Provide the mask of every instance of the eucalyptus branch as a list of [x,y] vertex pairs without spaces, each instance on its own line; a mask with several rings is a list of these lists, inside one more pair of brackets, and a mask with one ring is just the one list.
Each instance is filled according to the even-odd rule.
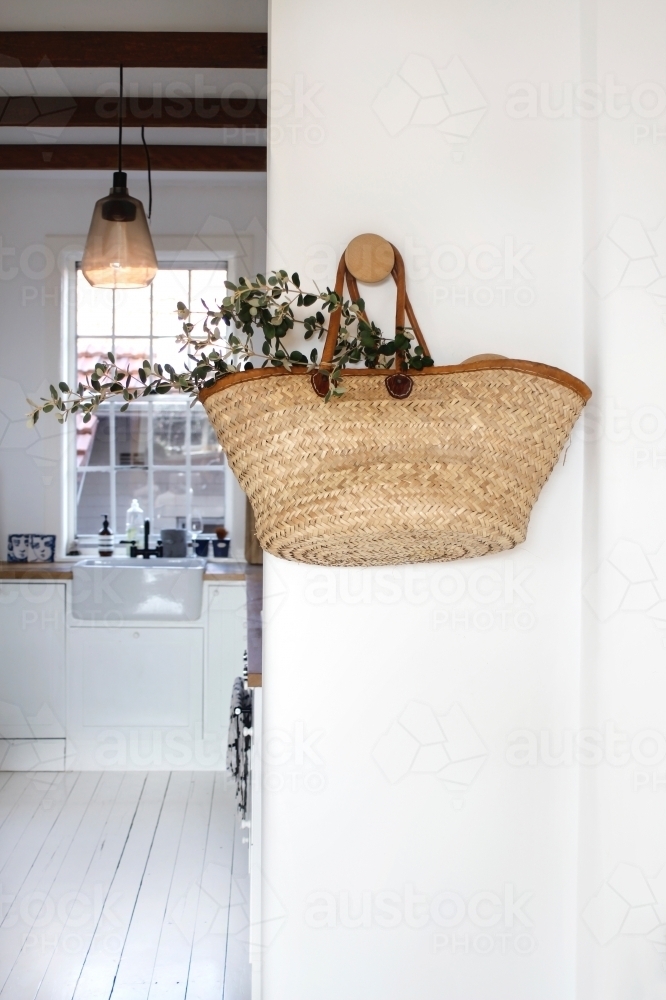
[[[330,388],[325,399],[341,395],[345,390],[342,373],[347,366],[363,363],[368,368],[391,368],[397,358],[400,368],[420,370],[434,363],[419,346],[414,347],[412,330],[397,330],[392,339],[384,338],[380,329],[366,318],[364,300],[348,301],[331,291],[302,292],[299,275],[275,270],[268,279],[260,274],[252,281],[241,278],[237,286],[228,280],[225,284],[229,293],[216,308],[209,308],[205,302],[201,320],[182,302],[177,303],[177,316],[182,322],[182,332],[176,339],[191,364],[178,373],[171,365],[150,364],[147,360],[134,372],[119,367],[112,352],[95,363],[93,372],[73,389],[61,381],[58,387],[50,386],[50,395],[38,403],[28,400],[32,408],[27,420],[33,427],[41,413],[54,412],[62,424],[73,414],[81,413],[87,423],[101,404],[112,398],[122,397],[122,412],[136,399],[175,392],[189,394],[196,399],[199,392],[233,372],[252,370],[260,360],[260,367],[272,366],[290,369],[295,365],[328,374]],[[302,327],[304,340],[321,339],[327,331],[327,318],[340,307],[341,321],[332,366],[322,366],[317,347],[312,349],[308,357],[298,350],[290,350],[284,343],[297,324]],[[258,333],[264,337],[259,353],[254,349],[253,338]],[[302,312],[315,305],[319,306],[313,314],[303,316]]]

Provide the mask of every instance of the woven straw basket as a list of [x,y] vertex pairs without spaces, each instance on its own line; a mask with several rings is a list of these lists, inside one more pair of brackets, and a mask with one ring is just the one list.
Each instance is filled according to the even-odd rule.
[[[229,375],[199,395],[234,471],[254,510],[258,540],[266,551],[289,560],[326,566],[366,566],[453,560],[502,551],[524,541],[532,508],[591,392],[583,382],[559,369],[532,362],[485,355],[457,365],[400,373],[374,369],[345,369],[346,394],[325,403],[326,375],[311,376],[305,369],[261,369]],[[403,327],[405,310],[419,342],[428,352],[405,291],[404,268],[399,252],[380,237],[364,236],[352,241],[340,263],[335,290],[342,295],[345,276],[353,299],[359,298],[356,280],[377,281],[392,273],[398,286],[396,327]],[[331,364],[340,326],[340,312],[332,314],[322,364]]]

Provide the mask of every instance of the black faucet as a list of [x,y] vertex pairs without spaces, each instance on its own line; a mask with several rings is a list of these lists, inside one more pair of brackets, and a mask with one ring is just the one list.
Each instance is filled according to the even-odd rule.
[[159,558],[163,557],[163,547],[161,539],[157,542],[155,549],[150,549],[149,545],[150,525],[149,519],[145,519],[144,524],[144,547],[141,549],[138,548],[135,541],[132,541],[130,548],[130,557],[133,558],[140,556],[147,560],[152,554]]

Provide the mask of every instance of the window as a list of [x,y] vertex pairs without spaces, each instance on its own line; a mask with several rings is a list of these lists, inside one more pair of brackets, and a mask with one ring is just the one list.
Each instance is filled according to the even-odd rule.
[[[87,425],[78,419],[76,430],[76,538],[81,543],[92,542],[101,527],[103,514],[109,514],[111,529],[118,537],[124,537],[126,512],[133,498],[137,498],[156,535],[163,528],[190,527],[193,517],[210,526],[224,523],[224,456],[202,406],[187,397],[169,396],[135,402],[123,413],[119,412],[122,402],[105,402]],[[202,299],[211,306],[225,296],[226,265],[179,264],[175,267],[161,266],[152,284],[147,289],[120,291],[93,289],[78,269],[76,276],[76,357],[79,381],[92,371],[95,361],[112,351],[119,365],[134,370],[146,359],[159,364],[171,363],[177,368],[188,360],[175,341],[180,329],[175,306],[180,299],[196,311]]]

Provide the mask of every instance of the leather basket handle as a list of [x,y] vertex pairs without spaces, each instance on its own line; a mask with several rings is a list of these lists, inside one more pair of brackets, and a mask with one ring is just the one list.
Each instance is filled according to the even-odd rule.
[[[406,313],[417,340],[426,355],[431,356],[406,291],[405,271],[403,258],[395,246],[388,244],[393,252],[393,264],[390,271],[397,287],[396,310],[396,332],[404,329]],[[321,361],[322,366],[332,366],[341,324],[341,307],[338,307],[331,315],[329,326]],[[356,278],[349,268],[347,260],[347,252],[344,253],[339,262],[336,278],[335,293],[342,298],[345,280],[352,300],[357,300],[360,296]],[[364,321],[369,322],[366,312],[361,312]],[[399,359],[399,351],[396,355],[396,364]],[[382,274],[379,280],[386,276]],[[364,236],[356,239],[363,240]]]

